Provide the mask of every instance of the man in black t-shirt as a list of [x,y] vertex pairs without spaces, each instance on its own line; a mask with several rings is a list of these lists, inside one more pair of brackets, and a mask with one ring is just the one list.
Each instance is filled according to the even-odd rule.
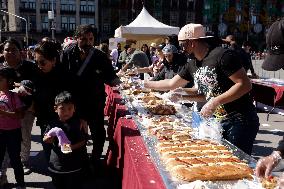
[[[207,118],[212,116],[217,117],[221,120],[221,124],[224,130],[223,137],[250,155],[252,148],[254,139],[255,139],[259,126],[259,122],[254,105],[250,97],[249,92],[251,89],[251,83],[244,70],[236,53],[231,50],[226,50],[221,47],[211,47],[206,39],[210,37],[205,35],[205,30],[203,26],[199,24],[188,24],[181,29],[178,37],[182,50],[189,54],[193,54],[199,63],[200,64],[198,68],[193,74],[196,87],[187,91],[190,95],[190,100],[206,100],[207,102],[203,107],[200,113],[203,117]],[[154,83],[147,82],[143,85],[152,88],[157,87],[162,90],[175,88],[177,86],[184,84],[193,72],[185,69],[171,80],[166,82]]]
[[100,158],[103,148],[106,136],[106,132],[104,128],[104,109],[106,97],[105,96],[105,84],[112,86],[119,84],[120,80],[117,76],[107,55],[101,51],[93,47],[94,43],[94,37],[92,25],[81,25],[76,28],[75,37],[77,43],[71,45],[63,51],[62,58],[62,65],[64,70],[67,71],[69,79],[69,87],[73,96],[75,97],[77,112],[86,127],[87,123],[90,129],[93,142],[92,161],[93,159],[95,164]]
[[209,36],[205,35],[204,27],[199,24],[188,24],[181,29],[179,33],[179,40],[183,50],[194,55],[201,63],[194,75],[195,82],[198,87],[197,94],[204,94],[207,102],[203,107],[200,113],[203,117],[210,117],[213,115],[221,120],[220,123],[223,128],[223,137],[247,153],[251,155],[252,148],[259,126],[259,121],[252,99],[249,94],[251,88],[251,84],[244,68],[242,67],[241,60],[236,52],[231,50],[226,50],[221,47],[212,47],[205,41]]

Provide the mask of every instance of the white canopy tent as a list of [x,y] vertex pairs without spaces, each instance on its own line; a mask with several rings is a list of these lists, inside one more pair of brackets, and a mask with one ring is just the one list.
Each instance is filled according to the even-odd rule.
[[148,11],[147,11],[144,6],[142,10],[140,13],[133,22],[125,26],[121,26],[115,30],[115,37],[130,39],[138,41],[140,40],[147,41],[151,40],[153,42],[158,40],[156,39],[162,39],[166,36],[173,34],[178,34],[179,30],[179,27],[175,27],[164,24],[160,22],[150,15]]

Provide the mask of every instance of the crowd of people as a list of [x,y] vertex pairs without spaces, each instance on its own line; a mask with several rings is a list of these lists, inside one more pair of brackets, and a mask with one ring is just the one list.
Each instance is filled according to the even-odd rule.
[[[132,69],[143,81],[145,72],[150,75],[150,79],[144,79],[144,87],[160,91],[181,90],[188,94],[172,96],[171,100],[178,100],[185,99],[198,102],[196,108],[204,118],[214,117],[219,120],[223,130],[223,137],[248,154],[252,153],[253,143],[259,129],[259,119],[250,93],[251,83],[247,73],[249,69],[253,77],[257,77],[252,66],[249,42],[244,42],[242,46],[238,46],[233,35],[228,36],[222,40],[206,34],[205,29],[201,24],[190,24],[183,26],[178,35],[170,35],[161,43],[143,44],[140,49],[136,47],[135,40],[123,46],[119,43],[116,48],[109,52],[108,44],[101,44],[98,48],[94,46],[94,35],[92,25],[78,25],[73,38],[66,38],[62,46],[45,36],[42,40],[24,56],[21,52],[22,48],[16,40],[8,39],[1,45],[0,80],[0,186],[7,183],[6,172],[9,160],[13,169],[18,188],[25,188],[24,174],[30,174],[29,163],[29,157],[31,146],[31,132],[36,116],[36,125],[40,127],[42,144],[48,169],[53,183],[56,188],[81,188],[85,174],[89,172],[90,163],[96,168],[101,166],[100,160],[106,138],[106,132],[104,127],[105,85],[116,86],[121,83],[119,77]],[[283,141],[278,148],[271,155],[260,160],[256,169],[257,176],[261,177],[268,176],[282,157],[283,151]],[[283,53],[279,49],[284,41],[283,35],[273,42],[271,35],[276,30],[271,30],[268,36],[270,50],[267,56],[273,62],[277,58],[270,58]],[[89,158],[86,148],[89,127],[93,144],[93,149]],[[266,61],[263,67],[271,70],[276,69],[270,67]],[[271,26],[275,28],[284,21],[282,20]]]

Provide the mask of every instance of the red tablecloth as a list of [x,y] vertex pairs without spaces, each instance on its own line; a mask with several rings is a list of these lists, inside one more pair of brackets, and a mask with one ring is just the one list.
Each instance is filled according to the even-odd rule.
[[106,104],[104,110],[104,114],[105,116],[109,116],[111,109],[111,105],[113,102],[113,90],[109,85],[105,85],[105,92],[107,96]]
[[163,181],[150,156],[149,155],[143,140],[137,127],[135,123],[132,119],[119,118],[115,128],[114,137],[115,144],[112,148],[109,153],[107,162],[108,166],[116,167],[119,171],[122,177],[122,188],[137,189],[164,189],[165,187]]
[[254,100],[273,107],[277,107],[284,108],[284,98],[283,94],[284,90],[284,86],[280,86],[273,84],[270,85],[266,83],[257,82],[252,80],[252,93]]

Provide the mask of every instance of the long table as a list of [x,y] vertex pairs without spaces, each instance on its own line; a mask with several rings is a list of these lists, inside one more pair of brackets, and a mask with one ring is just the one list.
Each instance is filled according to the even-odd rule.
[[128,114],[127,107],[123,105],[123,101],[121,97],[118,92],[109,91],[109,97],[110,102],[106,105],[109,112],[109,122],[108,135],[110,140],[110,144],[107,155],[107,164],[110,170],[115,170],[122,181],[122,188],[127,189],[164,189],[166,188],[162,179],[156,167],[148,153],[148,152],[142,137],[133,119],[124,117]]
[[251,80],[252,82],[252,94],[255,101],[258,102],[265,104],[272,107],[272,109],[268,112],[267,117],[267,121],[269,120],[269,116],[272,111],[277,107],[280,108],[284,108],[284,86],[279,85],[263,81],[258,79]]

